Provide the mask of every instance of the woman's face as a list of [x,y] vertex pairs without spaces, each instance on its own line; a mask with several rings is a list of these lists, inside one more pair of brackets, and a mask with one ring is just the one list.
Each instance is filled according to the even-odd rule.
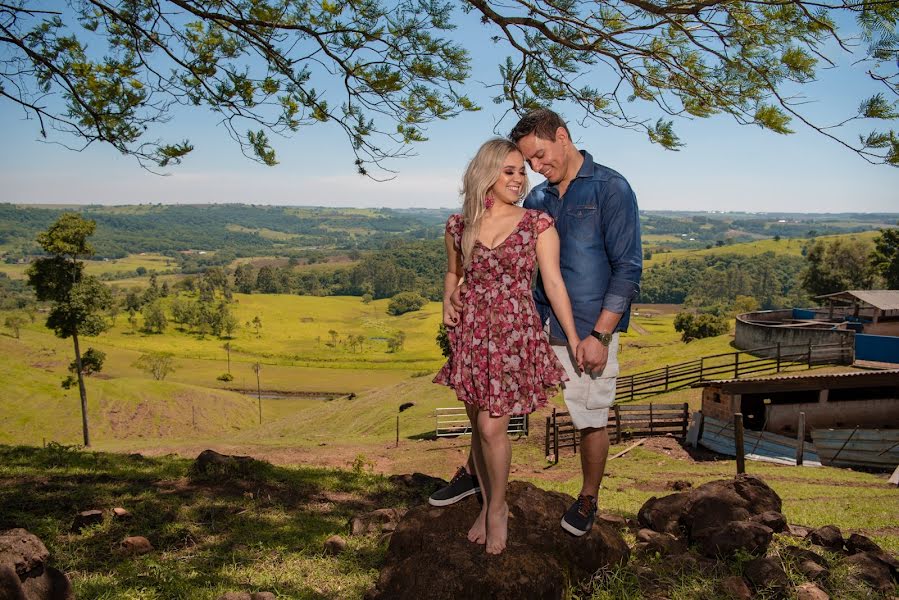
[[500,169],[498,179],[489,191],[497,202],[502,202],[508,204],[515,204],[520,200],[526,179],[526,174],[523,157],[521,153],[517,151],[512,151],[505,158]]

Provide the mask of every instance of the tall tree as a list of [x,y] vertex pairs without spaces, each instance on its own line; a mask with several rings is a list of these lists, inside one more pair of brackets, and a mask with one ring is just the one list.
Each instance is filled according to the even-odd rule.
[[885,285],[888,289],[899,290],[899,229],[883,229],[875,240],[875,248],[871,255],[872,267],[884,280]]
[[[898,120],[896,67],[898,3],[893,0],[687,0],[660,2],[644,0],[397,0],[297,2],[293,0],[75,0],[38,7],[28,0],[9,0],[0,4],[0,98],[17,105],[37,120],[42,135],[58,132],[81,146],[104,142],[154,168],[176,164],[194,148],[189,140],[157,141],[154,126],[180,114],[180,107],[203,107],[214,112],[247,156],[269,165],[277,163],[268,135],[294,132],[305,124],[332,123],[344,132],[361,174],[391,158],[409,154],[409,145],[424,140],[428,123],[479,108],[462,92],[469,84],[470,53],[452,30],[464,18],[455,7],[480,19],[482,35],[496,42],[495,54],[477,58],[499,63],[495,102],[515,112],[562,101],[575,103],[586,120],[643,131],[651,141],[673,150],[683,144],[673,130],[673,119],[727,114],[740,124],[756,125],[780,134],[791,133],[795,123],[811,128],[873,163],[899,164],[899,135],[887,126],[874,126],[858,137],[860,122]],[[879,93],[859,92],[857,108],[831,122],[819,122],[806,96],[821,70],[836,67],[867,74]]]
[[868,263],[868,258],[871,251],[870,243],[855,239],[836,238],[832,241],[816,240],[809,247],[806,255],[807,265],[801,276],[802,285],[813,296],[833,293],[846,290],[869,289],[872,283],[871,273]]
[[48,256],[34,260],[27,270],[28,283],[34,288],[38,300],[51,302],[51,306],[46,324],[60,338],[72,338],[81,404],[84,446],[90,446],[87,410],[87,399],[79,341],[79,336],[97,336],[108,328],[104,313],[112,303],[112,296],[108,288],[95,277],[83,274],[84,264],[78,258],[93,256],[93,249],[87,240],[94,233],[95,223],[73,213],[64,213],[48,230],[38,235],[36,239]]

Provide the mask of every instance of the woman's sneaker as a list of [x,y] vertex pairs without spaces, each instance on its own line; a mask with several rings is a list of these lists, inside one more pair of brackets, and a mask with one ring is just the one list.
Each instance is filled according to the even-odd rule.
[[568,510],[563,517],[561,523],[562,528],[572,534],[579,537],[584,535],[590,531],[594,522],[597,509],[597,500],[592,496],[579,495],[578,499]]
[[448,485],[435,491],[429,498],[429,504],[435,506],[446,506],[451,505],[469,496],[480,492],[480,489],[477,478],[474,474],[469,474],[463,465],[458,470]]

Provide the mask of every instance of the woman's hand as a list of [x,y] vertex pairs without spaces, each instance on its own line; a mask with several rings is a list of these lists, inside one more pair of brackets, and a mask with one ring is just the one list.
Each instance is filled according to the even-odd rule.
[[582,360],[581,362],[578,351],[582,341],[576,336],[569,336],[568,339],[568,344],[571,354],[571,356],[576,358],[576,363],[579,373],[584,371]]
[[443,305],[443,323],[448,327],[455,327],[459,321],[459,311],[454,307],[452,302],[445,301]]

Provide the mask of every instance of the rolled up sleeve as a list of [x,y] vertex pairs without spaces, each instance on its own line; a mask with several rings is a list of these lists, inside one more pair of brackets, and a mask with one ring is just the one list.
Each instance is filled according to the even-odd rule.
[[606,252],[611,270],[610,281],[603,300],[603,309],[620,314],[625,312],[638,293],[642,272],[642,253],[638,207],[635,195],[625,178],[617,177],[609,180],[605,198],[602,204],[601,223]]

